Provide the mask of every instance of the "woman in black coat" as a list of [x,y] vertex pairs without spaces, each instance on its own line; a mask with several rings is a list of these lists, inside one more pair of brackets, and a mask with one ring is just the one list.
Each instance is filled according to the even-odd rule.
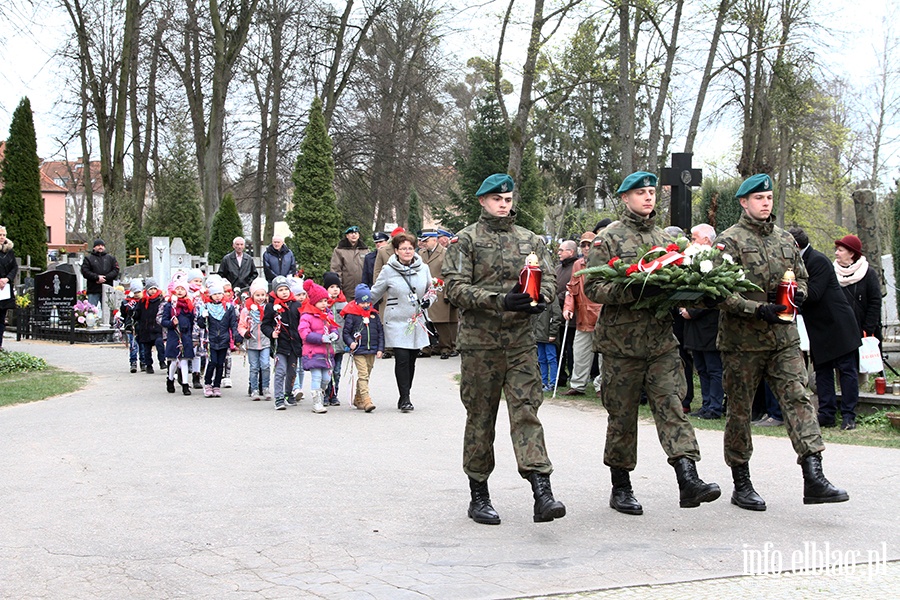
[[5,227],[0,226],[0,298],[0,344],[0,351],[2,351],[3,336],[6,326],[6,316],[7,310],[16,308],[16,301],[14,287],[14,282],[18,271],[18,267],[15,255],[13,251],[13,242],[7,239],[7,232]]
[[854,312],[859,328],[859,335],[873,335],[880,340],[882,339],[881,314],[882,294],[877,269],[871,268],[862,252],[861,242],[857,236],[849,235],[835,242],[835,256],[834,267],[837,278]]

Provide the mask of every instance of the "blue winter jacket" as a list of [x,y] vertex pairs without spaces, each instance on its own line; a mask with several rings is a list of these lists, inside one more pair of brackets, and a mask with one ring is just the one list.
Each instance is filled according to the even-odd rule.
[[235,308],[232,303],[228,303],[221,319],[216,319],[209,312],[206,317],[202,316],[198,319],[199,327],[208,329],[209,349],[221,350],[230,348],[233,341],[235,345],[240,344],[242,339],[238,331],[238,320]]
[[282,245],[281,249],[277,250],[270,244],[265,251],[263,255],[263,265],[265,278],[270,284],[276,276],[292,276],[296,274],[297,268],[293,252],[286,245]]
[[384,333],[382,323],[377,311],[371,310],[367,324],[361,310],[354,301],[346,306],[342,312],[344,319],[342,337],[348,348],[352,342],[357,341],[359,344],[353,353],[363,355],[376,353],[384,350]]

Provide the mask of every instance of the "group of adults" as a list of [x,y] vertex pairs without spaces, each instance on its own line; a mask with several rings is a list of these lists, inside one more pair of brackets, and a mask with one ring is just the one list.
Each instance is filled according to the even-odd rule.
[[[581,237],[581,259],[573,242],[562,242],[559,266],[553,269],[543,239],[515,224],[512,178],[501,174],[488,177],[476,194],[483,211],[478,221],[461,231],[443,270],[448,297],[460,309],[461,399],[467,411],[463,465],[472,494],[467,515],[480,524],[500,524],[486,484],[494,468],[493,441],[501,391],[505,396],[518,472],[533,484],[535,521],[551,521],[566,515],[565,506],[553,497],[549,480],[552,470],[537,413],[543,399],[541,375],[529,317],[546,309],[547,303],[561,300],[568,326],[574,320],[572,373],[569,382],[577,392],[588,381],[591,353],[599,352],[600,398],[609,415],[603,461],[611,471],[610,507],[623,514],[640,515],[644,510],[636,498],[629,478],[637,463],[638,406],[643,395],[650,404],[660,443],[677,475],[680,507],[687,508],[718,500],[722,492],[717,484],[704,482],[696,472],[701,450],[681,402],[686,393],[686,380],[670,313],[659,317],[654,310],[634,308],[640,298],[665,293],[657,285],[631,286],[597,277],[570,276],[583,266],[600,267],[615,257],[634,263],[642,246],[665,246],[673,240],[656,224],[656,174],[638,171],[627,176],[617,191],[622,203],[621,218]],[[778,317],[787,307],[776,303],[774,293],[788,269],[796,276],[795,305],[804,306],[809,321],[817,320],[816,308],[834,305],[820,290],[828,288],[861,304],[880,294],[880,288],[869,288],[859,240],[851,235],[836,242],[836,261],[819,275],[806,269],[816,262],[809,246],[774,224],[772,178],[762,173],[744,181],[734,197],[743,210],[739,222],[717,236],[709,226],[692,230],[693,241],[713,245],[740,266],[746,278],[765,291],[708,298],[686,310],[716,310],[717,333],[714,349],[722,363],[722,387],[728,399],[724,438],[724,460],[731,469],[734,486],[731,503],[744,510],[765,511],[766,503],[753,487],[748,466],[752,455],[751,410],[759,381],[768,380],[783,413],[787,431],[801,467],[805,505],[849,501],[848,492],[833,485],[823,474],[821,425],[828,426],[812,403],[796,322]],[[517,279],[522,255],[535,252],[543,265],[540,302],[520,290]],[[836,357],[812,346],[813,363],[823,371],[820,388],[826,388],[826,375],[850,360],[857,345]],[[873,314],[862,308],[857,317],[846,311],[833,319],[847,323],[857,341],[862,330],[874,334],[880,328]],[[700,353],[702,393],[711,394],[708,375],[716,367]],[[589,323],[578,323],[579,307]],[[695,312],[690,318],[700,320],[706,313]]]

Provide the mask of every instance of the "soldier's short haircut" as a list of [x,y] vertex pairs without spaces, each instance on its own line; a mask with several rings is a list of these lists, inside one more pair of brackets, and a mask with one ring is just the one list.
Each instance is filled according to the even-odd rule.
[[697,234],[701,236],[706,237],[710,240],[712,244],[715,240],[717,235],[714,228],[711,225],[704,223],[693,226],[690,230],[692,234]]

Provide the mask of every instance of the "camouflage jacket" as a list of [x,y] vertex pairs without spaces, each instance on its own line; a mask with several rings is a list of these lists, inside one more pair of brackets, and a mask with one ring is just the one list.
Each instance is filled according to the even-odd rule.
[[555,269],[543,240],[533,232],[515,225],[515,211],[507,217],[494,217],[483,211],[480,220],[458,232],[459,241],[448,248],[442,269],[445,294],[459,310],[459,333],[457,345],[461,350],[510,348],[536,345],[529,312],[505,312],[503,304],[505,295],[515,286],[528,254],[533,252],[540,258],[542,273],[541,291],[546,298],[555,299],[556,290]]
[[[765,221],[757,221],[744,212],[736,224],[726,230],[716,238],[716,247],[728,254],[741,266],[747,278],[768,293],[775,292],[786,270],[793,269],[799,290],[807,294],[807,271],[801,257],[800,251],[793,237],[788,233],[775,225],[772,217]],[[795,324],[770,324],[755,317],[757,306],[769,302],[765,293],[750,294],[734,294],[719,305],[720,313],[717,347],[720,351],[763,351],[778,350],[793,345],[799,345],[799,335]]]
[[[673,332],[672,316],[657,318],[652,310],[631,310],[634,303],[633,286],[626,289],[624,284],[610,282],[597,278],[587,278],[584,284],[585,294],[592,300],[603,305],[593,333],[593,350],[610,356],[645,358],[658,356],[676,349],[678,344]],[[588,267],[604,265],[616,256],[628,262],[633,262],[639,258],[638,252],[642,245],[666,245],[672,241],[656,224],[656,212],[645,218],[627,210],[621,220],[615,221],[603,230],[595,239],[589,256]]]

